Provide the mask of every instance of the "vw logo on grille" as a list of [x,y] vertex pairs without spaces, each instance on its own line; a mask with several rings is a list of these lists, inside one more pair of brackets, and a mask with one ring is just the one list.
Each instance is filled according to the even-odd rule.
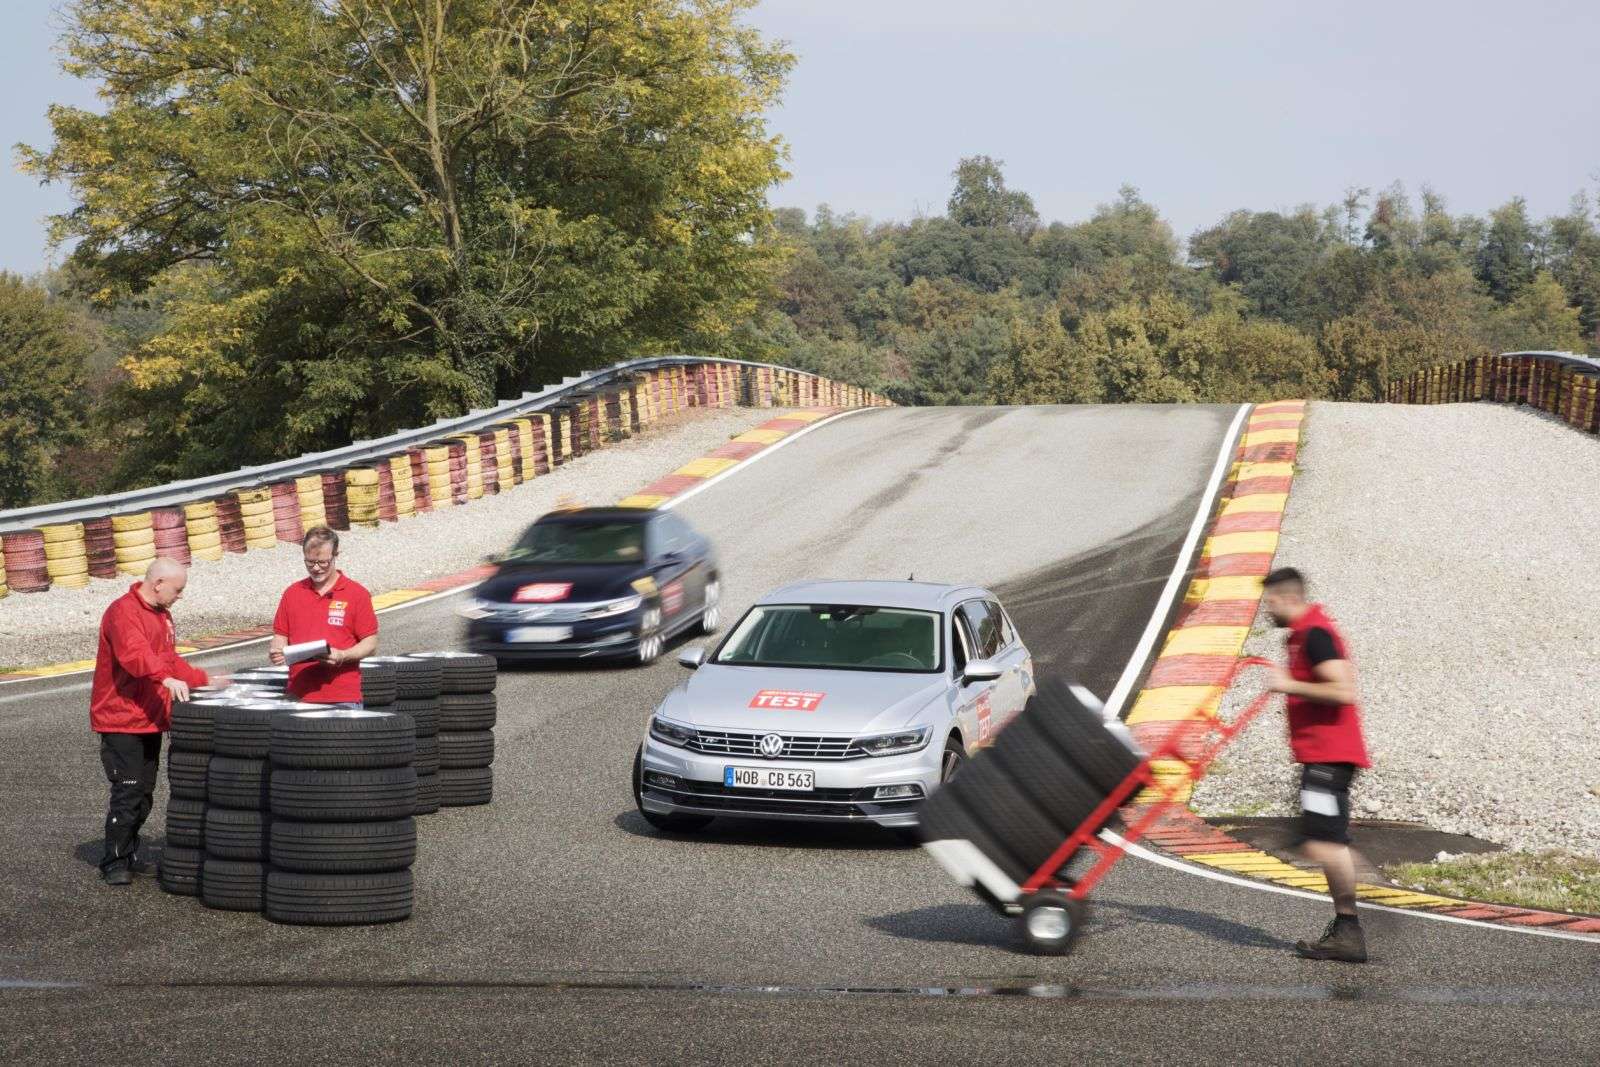
[[782,754],[784,743],[783,737],[775,733],[770,733],[761,737],[758,742],[759,753],[768,758],[776,758]]

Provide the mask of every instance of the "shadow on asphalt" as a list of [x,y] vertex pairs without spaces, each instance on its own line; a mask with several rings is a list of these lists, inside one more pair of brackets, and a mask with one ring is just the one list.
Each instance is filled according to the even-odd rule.
[[[941,905],[894,913],[866,920],[866,925],[878,931],[909,940],[949,944],[1002,946],[1015,943],[1012,921],[981,904]],[[1137,923],[1180,927],[1223,943],[1250,948],[1290,951],[1294,944],[1258,928],[1206,913],[1162,905],[1136,905],[1092,900],[1090,906],[1088,929],[1113,930]]]
[[1294,943],[1257,927],[1223,918],[1215,914],[1164,905],[1138,905],[1096,900],[1091,902],[1090,921],[1114,929],[1136,923],[1151,923],[1182,928],[1224,943],[1243,947],[1282,950],[1291,950]]
[[905,852],[917,847],[903,841],[890,832],[873,826],[834,826],[798,823],[792,824],[733,818],[718,818],[702,830],[679,833],[656,830],[633,808],[618,814],[612,821],[617,828],[635,837],[701,842],[707,845],[735,845],[779,848],[829,850],[845,852]]

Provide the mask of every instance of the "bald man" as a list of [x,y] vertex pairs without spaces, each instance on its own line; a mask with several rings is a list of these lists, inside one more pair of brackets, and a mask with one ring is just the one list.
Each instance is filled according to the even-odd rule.
[[140,840],[139,831],[150,812],[159,769],[161,735],[168,728],[172,699],[187,700],[190,687],[208,684],[208,673],[189,665],[175,652],[175,633],[169,609],[182,597],[187,578],[187,566],[162,556],[149,565],[142,581],[135,583],[107,608],[102,618],[90,706],[91,727],[100,737],[101,760],[111,787],[100,872],[106,885],[127,886],[131,881]]

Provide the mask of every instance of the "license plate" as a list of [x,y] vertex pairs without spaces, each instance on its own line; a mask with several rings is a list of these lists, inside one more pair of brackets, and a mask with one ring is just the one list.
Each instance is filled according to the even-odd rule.
[[727,766],[724,773],[724,787],[800,791],[810,791],[814,789],[814,772],[809,770],[790,770],[771,768],[737,767]]
[[506,635],[507,643],[548,643],[564,641],[571,637],[571,627],[539,626],[511,628]]

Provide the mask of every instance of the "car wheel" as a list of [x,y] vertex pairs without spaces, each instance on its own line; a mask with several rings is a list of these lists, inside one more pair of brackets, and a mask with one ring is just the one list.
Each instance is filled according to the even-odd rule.
[[941,786],[949,782],[966,762],[967,756],[964,747],[958,737],[952,735],[947,741],[941,763],[940,782]]
[[641,620],[637,662],[641,666],[649,666],[659,658],[664,644],[661,627],[661,612],[659,606],[653,605],[646,609]]
[[707,582],[704,595],[704,606],[700,622],[700,630],[702,634],[709,635],[714,634],[720,622],[720,580],[714,577]]
[[669,815],[649,811],[644,808],[642,801],[642,745],[636,750],[631,778],[633,794],[638,812],[655,829],[667,832],[692,832],[703,828],[712,821],[712,817],[696,815]]

